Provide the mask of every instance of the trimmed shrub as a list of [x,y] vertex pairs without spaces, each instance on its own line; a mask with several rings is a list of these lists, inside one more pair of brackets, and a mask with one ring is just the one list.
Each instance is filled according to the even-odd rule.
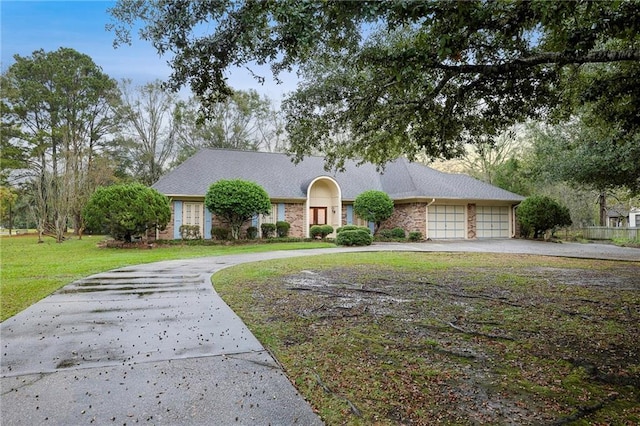
[[330,225],[322,225],[322,233],[321,235],[323,239],[325,238],[334,231],[334,228]]
[[216,239],[217,240],[225,240],[229,239],[230,231],[228,228],[220,227],[212,227],[211,234],[212,232],[212,237]]
[[169,199],[158,191],[140,184],[124,184],[97,188],[83,209],[83,217],[87,226],[94,229],[106,229],[115,240],[131,242],[134,236],[144,235],[148,230],[158,229],[164,230],[171,217],[171,211]]
[[417,231],[412,231],[414,232],[409,232],[408,239],[411,241],[421,241],[423,238],[422,233]]
[[310,229],[310,235],[312,238],[316,238],[320,237],[320,238],[324,239],[335,230],[334,229],[331,225],[313,225]]
[[361,227],[356,225],[345,225],[345,226],[337,228],[336,232],[339,233],[343,231],[350,230],[364,229],[363,228],[365,227]]
[[288,222],[284,221],[280,221],[276,222],[276,232],[278,237],[287,237],[291,226]]
[[388,229],[381,229],[383,230],[379,230],[377,235],[378,235],[379,238],[388,239],[392,239],[393,237],[392,230]]
[[391,234],[392,238],[400,239],[404,239],[406,238],[406,234],[404,229],[398,227],[391,229]]
[[523,201],[517,209],[517,217],[520,222],[522,231],[525,237],[528,237],[532,234],[534,238],[541,238],[546,231],[553,231],[558,228],[571,225],[571,220],[569,210],[564,206],[549,197],[543,196],[531,196]]
[[373,238],[369,231],[361,228],[359,229],[347,230],[343,230],[337,235],[336,244],[346,246],[360,246],[371,245],[373,241]]
[[322,226],[320,225],[312,225],[310,229],[310,236],[313,238],[317,238],[321,237],[322,233]]
[[182,239],[184,240],[195,239],[200,239],[202,238],[200,234],[200,227],[197,225],[181,225],[179,229],[180,234]]
[[276,229],[276,224],[270,223],[262,223],[261,226],[262,238],[271,238],[275,235]]
[[247,239],[256,239],[258,235],[258,228],[254,226],[249,226],[246,231]]

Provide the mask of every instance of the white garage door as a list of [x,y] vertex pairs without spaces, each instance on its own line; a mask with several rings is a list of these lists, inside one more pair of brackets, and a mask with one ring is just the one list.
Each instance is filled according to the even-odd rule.
[[428,224],[429,238],[434,239],[464,239],[466,234],[465,217],[465,206],[461,205],[440,205],[438,206],[429,206],[428,217]]
[[509,238],[509,207],[499,206],[478,206],[477,210],[476,220],[477,238]]

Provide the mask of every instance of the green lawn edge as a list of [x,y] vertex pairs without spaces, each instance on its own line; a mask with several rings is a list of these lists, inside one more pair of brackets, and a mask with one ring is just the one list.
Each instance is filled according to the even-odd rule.
[[154,248],[103,248],[98,245],[106,239],[102,236],[85,236],[81,239],[72,237],[59,244],[52,239],[46,239],[43,243],[39,243],[36,235],[0,236],[0,321],[4,321],[46,297],[65,285],[85,277],[110,270],[135,265],[161,261],[233,254],[265,252],[272,251],[336,247],[330,242],[282,242],[204,245],[176,244],[155,246]]

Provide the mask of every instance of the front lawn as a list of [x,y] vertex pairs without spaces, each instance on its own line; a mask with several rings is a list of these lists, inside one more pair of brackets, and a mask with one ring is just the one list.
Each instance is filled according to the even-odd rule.
[[433,253],[353,253],[247,264],[224,270],[213,276],[214,287],[283,365],[291,380],[328,425],[411,424],[640,424],[640,263],[604,261],[503,254]]
[[0,289],[0,321],[3,321],[45,297],[61,287],[82,277],[120,267],[165,260],[279,250],[292,250],[306,248],[334,247],[333,244],[318,242],[283,243],[230,245],[175,245],[144,249],[99,248],[98,243],[104,240],[104,237],[84,236],[82,240],[71,238],[59,244],[52,239],[46,239],[44,243],[37,244],[37,235],[9,236],[0,237],[0,260],[1,264]]

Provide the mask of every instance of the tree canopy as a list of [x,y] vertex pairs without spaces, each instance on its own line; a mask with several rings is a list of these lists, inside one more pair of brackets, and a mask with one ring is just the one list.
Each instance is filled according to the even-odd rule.
[[233,94],[226,77],[233,68],[269,64],[276,77],[284,70],[298,70],[303,81],[285,103],[292,152],[297,159],[315,152],[325,153],[329,165],[341,166],[347,157],[382,164],[400,155],[450,158],[460,154],[464,143],[489,140],[508,126],[528,118],[544,117],[559,105],[569,112],[577,100],[573,82],[588,68],[606,68],[591,91],[592,101],[632,96],[624,92],[628,85],[618,79],[624,74],[629,82],[638,80],[637,64],[640,60],[640,3],[635,1],[598,2],[494,1],[453,2],[449,1],[325,1],[321,2],[228,0],[190,2],[166,0],[155,1],[120,0],[110,11],[115,21],[109,26],[115,32],[116,44],[132,42],[131,31],[140,25],[139,36],[152,43],[159,53],[168,56],[173,72],[168,83],[174,90],[186,85],[201,98],[205,108]]
[[175,153],[175,121],[176,95],[163,89],[161,81],[157,80],[134,88],[129,80],[124,80],[120,86],[120,91],[123,101],[123,107],[119,110],[123,123],[121,134],[123,142],[122,147],[126,149],[129,159],[128,164],[139,181],[147,185],[152,185],[165,173],[171,159]]
[[37,181],[31,188],[41,192],[32,196],[42,201],[36,213],[41,235],[45,226],[54,226],[59,242],[67,228],[67,218],[71,216],[76,232],[80,233],[83,226],[81,218],[82,207],[95,188],[103,179],[97,169],[98,160],[105,155],[105,146],[118,125],[113,108],[120,103],[116,82],[103,72],[90,57],[69,48],[60,48],[51,52],[40,50],[34,51],[31,56],[14,55],[15,62],[2,75],[1,93],[2,105],[1,111],[2,129],[2,167],[19,169],[29,178]]
[[257,91],[252,89],[247,91],[237,91],[228,99],[211,106],[212,117],[208,120],[203,120],[200,113],[200,103],[197,98],[192,97],[186,101],[178,102],[175,109],[176,133],[178,148],[178,161],[186,159],[202,148],[215,148],[249,150],[272,150],[277,149],[279,140],[278,117],[277,113],[273,108],[271,100],[265,96],[260,96]]
[[1,224],[8,228],[10,236],[13,228],[13,222],[14,208],[16,201],[18,197],[17,193],[10,187],[0,186],[0,224]]
[[565,181],[571,184],[596,190],[601,192],[621,187],[627,188],[635,193],[640,192],[640,132],[632,136],[620,134],[617,129],[598,127],[582,118],[561,125],[551,126],[539,126],[531,128],[530,133],[533,141],[534,157],[534,169],[537,174],[548,175],[556,180]]

